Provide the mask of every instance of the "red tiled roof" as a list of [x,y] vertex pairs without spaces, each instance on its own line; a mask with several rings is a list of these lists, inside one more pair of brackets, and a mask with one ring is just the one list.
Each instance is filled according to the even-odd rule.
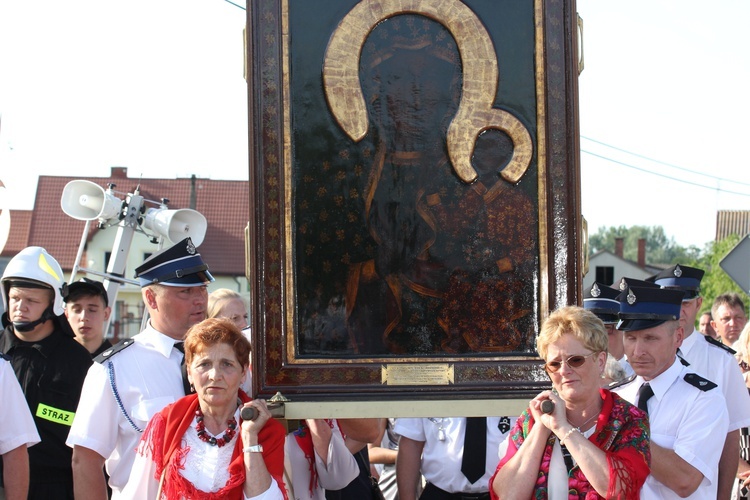
[[[200,254],[210,266],[213,275],[245,275],[244,229],[249,219],[248,181],[233,181],[196,178],[181,178],[176,179],[140,179],[140,195],[147,200],[158,202],[163,198],[169,198],[169,209],[192,208],[206,216],[208,227],[205,238],[200,247]],[[2,256],[10,256],[26,246],[35,245],[44,247],[57,258],[63,269],[70,269],[75,259],[85,222],[73,219],[64,213],[60,206],[61,193],[67,183],[81,177],[39,176],[34,209],[25,229],[15,220],[23,218],[19,215],[32,212],[12,211],[11,235]],[[99,178],[84,178],[105,188],[110,182],[116,184],[114,191],[123,199],[126,193],[133,193],[138,185],[139,179],[126,178],[126,168],[112,168],[113,177]],[[191,206],[191,192],[195,192],[195,206]],[[23,233],[28,233],[28,239],[23,243]],[[158,206],[149,204],[149,208]]]
[[33,212],[26,210],[10,210],[11,230],[1,255],[11,257],[27,246],[28,238]]

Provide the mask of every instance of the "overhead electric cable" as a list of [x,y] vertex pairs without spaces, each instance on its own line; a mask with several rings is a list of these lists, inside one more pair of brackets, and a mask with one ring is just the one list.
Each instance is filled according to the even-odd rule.
[[716,187],[715,188],[704,184],[693,182],[659,173],[645,168],[639,167],[604,156],[585,150],[581,149],[581,152],[608,161],[643,172],[690,185],[703,188],[741,196],[750,197],[750,194],[733,191]]
[[732,179],[724,178],[716,176],[693,170],[673,164],[652,158],[621,148],[597,140],[583,135],[580,136],[582,138],[615,150],[640,158],[656,163],[694,174],[704,176],[714,180],[728,182],[741,185],[750,186],[750,183],[746,183]]
[[240,5],[233,2],[229,0],[225,0],[226,2],[239,8],[243,10],[246,10],[246,7]]

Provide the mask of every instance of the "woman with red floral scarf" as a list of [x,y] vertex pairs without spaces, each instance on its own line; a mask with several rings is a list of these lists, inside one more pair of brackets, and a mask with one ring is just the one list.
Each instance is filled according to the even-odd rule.
[[608,338],[602,322],[590,312],[574,305],[554,311],[543,324],[537,340],[537,350],[545,362],[545,368],[552,381],[553,391],[544,391],[531,401],[528,409],[520,416],[508,439],[507,451],[490,482],[492,499],[613,499],[638,499],[641,488],[650,471],[650,458],[648,417],[645,413],[608,390],[599,388],[607,357]]
[[[234,499],[282,500],[286,498],[283,485],[284,445],[285,430],[281,424],[272,418],[263,400],[251,400],[239,387],[247,373],[250,345],[231,320],[211,318],[195,325],[189,330],[184,345],[187,374],[195,392],[166,407],[152,418],[141,439],[129,481],[122,493],[124,498],[197,499],[205,500]],[[258,416],[252,420],[242,420],[239,413],[243,407],[254,407]]]

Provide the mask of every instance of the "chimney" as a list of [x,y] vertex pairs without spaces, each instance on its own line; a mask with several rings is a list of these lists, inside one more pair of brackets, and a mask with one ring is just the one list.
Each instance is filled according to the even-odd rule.
[[646,238],[638,238],[638,244],[637,263],[639,267],[643,268],[646,264]]
[[114,167],[111,167],[111,175],[109,175],[113,178],[127,178],[127,167],[116,166],[112,166]]
[[195,210],[197,205],[197,200],[196,181],[197,179],[194,173],[191,177],[190,193],[189,208]]
[[621,258],[623,258],[624,241],[624,237],[616,237],[615,240],[615,255]]

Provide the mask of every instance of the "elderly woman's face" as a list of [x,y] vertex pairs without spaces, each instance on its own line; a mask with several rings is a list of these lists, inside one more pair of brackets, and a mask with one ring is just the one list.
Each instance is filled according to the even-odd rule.
[[595,353],[586,347],[573,334],[566,334],[548,346],[546,364],[554,388],[565,401],[584,400],[598,393],[606,360],[606,352]]
[[241,330],[248,326],[248,314],[245,308],[244,303],[241,299],[234,298],[222,301],[220,311],[215,315],[217,317],[229,319]]
[[238,360],[232,347],[224,343],[219,343],[194,354],[191,364],[187,367],[189,379],[194,386],[200,400],[210,405],[220,406],[227,404],[232,404],[236,401],[238,389],[245,376],[246,371]]

